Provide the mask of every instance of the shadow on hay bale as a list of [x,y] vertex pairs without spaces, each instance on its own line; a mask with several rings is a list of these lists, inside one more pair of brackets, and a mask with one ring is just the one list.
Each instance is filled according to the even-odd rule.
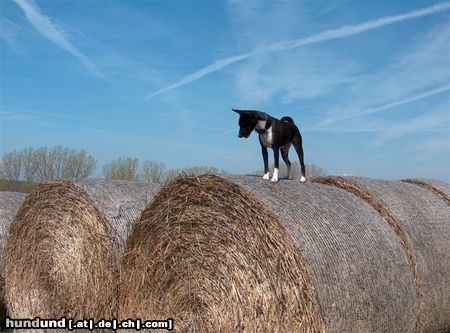
[[142,211],[155,193],[158,186],[121,181],[109,181],[101,179],[88,179],[84,180],[63,180],[40,185],[29,194],[11,226],[5,254],[5,297],[12,318],[58,318],[65,316],[69,318],[84,319],[91,318],[95,319],[116,317],[119,282],[119,267],[125,241],[128,236],[131,226],[140,216]]
[[[450,227],[450,212],[449,208],[450,198],[445,192],[449,193],[450,185],[439,181],[410,179],[403,181],[386,181],[352,177],[320,177],[312,179],[312,181],[339,187],[361,197],[375,207],[396,232],[409,258],[409,263],[414,274],[416,284],[417,304],[417,332],[448,332],[450,328]],[[385,210],[390,214],[384,214]]]
[[[423,317],[419,324],[424,328],[438,327],[445,329],[449,324],[443,299],[449,296],[449,291],[441,288],[441,283],[449,279],[448,247],[449,223],[450,211],[443,201],[427,190],[402,182],[384,182],[386,194],[401,185],[403,190],[385,199],[393,202],[385,207],[390,214],[398,213],[398,205],[411,214],[393,218],[398,222],[399,231],[367,200],[346,190],[317,183],[300,184],[294,181],[283,181],[275,184],[253,177],[220,177],[208,175],[179,179],[165,186],[143,214],[128,241],[122,268],[122,284],[120,302],[120,318],[139,317],[146,319],[174,317],[176,332],[412,332],[418,330],[418,313],[430,313],[432,303],[434,309],[430,320],[438,320],[433,325]],[[422,238],[426,238],[422,229],[433,229],[433,240],[424,240],[431,248],[420,248],[402,222],[409,218],[408,225],[421,224]],[[428,270],[434,265],[440,275],[434,278],[439,287],[434,291],[431,277],[420,271],[424,260],[430,260]],[[418,270],[421,275],[422,298],[418,287]],[[435,298],[437,292],[442,292],[439,299]],[[428,297],[430,308],[423,300]],[[408,245],[414,255],[408,253]],[[434,234],[438,229],[442,235]]]
[[0,192],[0,328],[2,327],[5,321],[6,311],[6,307],[4,303],[3,296],[4,283],[3,279],[4,265],[4,247],[8,233],[10,225],[24,200],[26,195],[25,193],[9,192]]

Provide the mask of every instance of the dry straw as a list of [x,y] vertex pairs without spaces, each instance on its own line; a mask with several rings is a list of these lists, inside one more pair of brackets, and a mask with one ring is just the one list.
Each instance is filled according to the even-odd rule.
[[40,185],[29,194],[11,226],[5,254],[5,294],[11,317],[16,318],[33,318],[37,316],[44,318],[59,318],[63,316],[78,319],[95,319],[116,317],[119,282],[119,266],[123,253],[124,243],[128,236],[131,226],[140,216],[143,209],[153,196],[157,186],[128,182],[88,179],[86,180],[63,180]]
[[0,192],[0,323],[4,323],[6,312],[6,308],[3,299],[3,289],[4,283],[3,279],[4,263],[4,247],[8,233],[9,227],[21,205],[25,198],[25,193],[9,192]]
[[441,198],[450,206],[450,184],[441,181],[426,179],[404,179],[403,181],[405,182],[414,184],[425,187],[434,193]]
[[[419,303],[415,272],[399,231],[386,221],[386,216],[364,198],[343,189],[316,183],[301,184],[295,181],[284,181],[274,184],[255,177],[221,177],[207,175],[177,179],[163,188],[144,212],[128,241],[122,268],[122,283],[120,303],[121,318],[138,317],[148,319],[174,317],[176,332],[407,332],[415,332],[417,328]],[[403,218],[410,218],[409,224],[422,223],[426,225],[436,223],[449,234],[449,226],[442,223],[449,213],[448,208],[430,192],[410,184],[396,182],[404,185],[404,211],[426,205],[418,222],[412,215],[391,217],[403,224]],[[429,266],[439,267],[440,276],[434,279],[443,294],[442,283],[449,275],[447,263],[435,263],[447,259],[442,251],[443,241],[427,250],[425,258],[417,253],[417,264],[420,268],[423,260],[430,260]],[[436,306],[432,318],[445,325],[442,315],[446,306],[435,300],[429,301]],[[432,278],[422,270],[422,286],[424,291],[434,294],[423,296],[431,299],[437,293],[428,286]],[[422,308],[423,313],[429,313],[426,303]],[[410,239],[411,246],[416,246],[415,239]],[[398,212],[389,206],[389,213]],[[423,321],[423,327],[432,327]]]
[[450,185],[443,182],[428,180],[384,181],[365,178],[345,177],[320,177],[312,180],[344,189],[360,197],[373,206],[393,229],[401,241],[415,277],[417,297],[417,317],[416,332],[448,332],[450,328],[450,268],[450,222],[449,197],[444,193],[449,191]]
[[[367,188],[362,182],[358,182],[355,178],[335,176],[328,176],[326,177],[316,177],[312,179],[313,182],[323,184],[332,185],[350,192],[363,199],[375,209],[384,219],[395,232],[406,253],[409,264],[415,280],[417,297],[420,298],[420,294],[421,290],[420,285],[420,277],[418,276],[415,253],[412,248],[411,241],[403,229],[401,224],[385,202],[378,196]],[[417,306],[417,313],[420,313],[420,302]]]

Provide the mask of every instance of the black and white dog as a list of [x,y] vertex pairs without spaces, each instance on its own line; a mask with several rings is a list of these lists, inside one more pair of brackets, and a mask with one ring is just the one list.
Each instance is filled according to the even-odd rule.
[[306,182],[305,174],[304,155],[302,145],[302,138],[299,129],[294,123],[293,119],[289,117],[283,117],[279,120],[263,112],[250,110],[243,110],[231,109],[240,115],[239,122],[239,138],[248,138],[254,129],[259,135],[259,140],[261,145],[264,164],[264,174],[263,179],[269,180],[268,148],[272,148],[274,152],[274,172],[271,181],[278,182],[279,162],[279,153],[281,149],[281,155],[287,166],[287,173],[286,178],[290,177],[291,162],[289,161],[288,154],[291,143],[294,147],[299,157],[301,172],[300,182]]

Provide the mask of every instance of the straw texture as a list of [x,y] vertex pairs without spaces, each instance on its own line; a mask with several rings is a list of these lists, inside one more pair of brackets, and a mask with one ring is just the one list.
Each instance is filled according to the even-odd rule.
[[370,203],[356,195],[345,190],[320,184],[283,181],[276,184],[264,181],[257,177],[232,176],[224,178],[210,175],[177,179],[163,188],[135,226],[128,242],[123,264],[123,278],[120,301],[120,317],[174,318],[176,332],[406,332],[414,332],[417,324],[418,300],[415,275],[401,239],[396,232]]
[[4,283],[3,279],[4,263],[4,247],[8,233],[9,227],[26,196],[24,193],[10,192],[0,192],[0,323],[4,322],[6,313],[6,309],[3,298],[3,293]]
[[[415,276],[417,292],[417,317],[416,332],[450,332],[450,211],[444,191],[449,189],[449,184],[437,181],[427,180],[387,181],[349,177],[320,177],[312,180],[343,188],[363,198],[373,205],[381,202],[394,218],[395,223],[389,222],[389,217],[383,216],[402,240],[403,247]],[[370,193],[373,200],[368,200],[366,193]],[[362,190],[356,194],[355,186]]]
[[416,184],[416,185],[424,187],[428,189],[434,193],[447,203],[450,207],[450,184],[441,181],[426,179],[405,179],[402,181],[409,183]]
[[157,186],[120,181],[109,181],[101,179],[55,181],[40,185],[28,195],[10,228],[10,235],[6,244],[5,273],[5,294],[11,317],[18,318],[33,318],[37,316],[48,318],[59,318],[63,316],[78,319],[92,318],[96,319],[117,317],[117,303],[119,283],[119,266],[123,253],[124,245],[132,225],[140,216],[142,211],[155,193]]

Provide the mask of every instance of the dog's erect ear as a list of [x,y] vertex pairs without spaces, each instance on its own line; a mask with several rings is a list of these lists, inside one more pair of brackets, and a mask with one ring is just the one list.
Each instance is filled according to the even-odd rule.
[[245,110],[232,109],[233,111],[241,115],[244,111]]

